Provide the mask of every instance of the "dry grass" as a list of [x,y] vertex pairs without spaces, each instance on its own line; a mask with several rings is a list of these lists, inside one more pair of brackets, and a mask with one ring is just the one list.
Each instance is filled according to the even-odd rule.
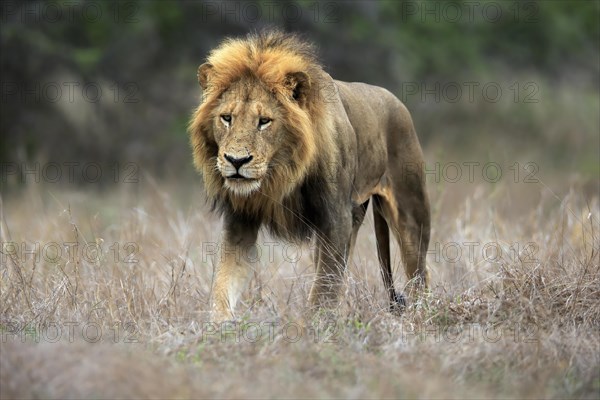
[[[212,247],[218,240],[220,222],[205,211],[200,193],[188,188],[168,191],[164,185],[149,183],[102,192],[68,191],[54,187],[28,187],[21,192],[2,195],[2,262],[0,270],[0,322],[2,331],[0,381],[2,398],[95,397],[197,397],[476,398],[493,397],[596,398],[600,391],[600,229],[597,197],[581,193],[581,184],[557,196],[541,185],[520,186],[503,182],[498,184],[430,185],[434,215],[430,264],[434,278],[431,293],[415,301],[400,318],[387,313],[370,218],[361,231],[339,311],[304,319],[313,270],[307,247],[299,248],[261,236],[262,270],[256,271],[238,309],[242,319],[236,326],[214,326],[206,323],[213,270]],[[399,252],[394,249],[397,286],[406,282],[399,269]]]

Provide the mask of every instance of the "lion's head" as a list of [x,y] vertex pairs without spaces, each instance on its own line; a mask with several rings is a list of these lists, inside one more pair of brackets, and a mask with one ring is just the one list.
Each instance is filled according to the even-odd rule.
[[314,165],[318,146],[326,139],[317,137],[316,130],[321,125],[325,125],[327,109],[318,95],[318,87],[324,73],[316,61],[311,47],[294,36],[272,31],[267,33],[250,35],[244,40],[228,40],[212,51],[207,60],[198,70],[198,80],[204,92],[203,101],[195,113],[189,128],[196,166],[202,174],[208,196],[219,202],[227,201],[235,209],[250,209],[256,211],[266,202],[273,201],[277,202],[293,190]]

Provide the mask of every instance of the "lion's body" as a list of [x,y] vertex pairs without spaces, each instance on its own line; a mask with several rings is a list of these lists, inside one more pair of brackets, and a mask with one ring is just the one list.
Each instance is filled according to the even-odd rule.
[[205,99],[196,112],[190,126],[195,164],[202,173],[207,194],[224,216],[225,232],[222,245],[235,248],[238,252],[222,252],[214,288],[214,305],[217,319],[232,318],[235,301],[254,262],[243,258],[244,248],[254,245],[259,226],[267,226],[275,235],[290,240],[307,240],[316,235],[318,244],[315,255],[317,277],[310,296],[313,305],[334,306],[341,279],[369,202],[373,198],[374,220],[383,278],[392,305],[399,300],[394,290],[390,267],[389,233],[391,229],[401,248],[408,276],[427,285],[425,257],[429,239],[429,206],[423,180],[418,171],[423,162],[422,152],[409,114],[403,104],[387,90],[366,84],[335,81],[318,65],[310,46],[294,37],[277,32],[268,32],[242,40],[229,40],[212,52],[208,60],[199,70],[199,80],[205,91]]

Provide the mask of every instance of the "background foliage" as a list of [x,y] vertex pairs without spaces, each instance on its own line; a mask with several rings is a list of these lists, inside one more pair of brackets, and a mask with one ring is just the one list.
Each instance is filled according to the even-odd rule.
[[[185,128],[189,115],[200,99],[195,70],[210,50],[228,35],[243,35],[250,30],[276,25],[302,34],[317,43],[324,67],[337,79],[366,82],[386,87],[407,103],[414,116],[418,131],[431,160],[471,157],[494,148],[494,157],[518,154],[545,165],[547,170],[573,170],[588,177],[598,177],[599,115],[599,3],[595,1],[540,1],[420,2],[408,1],[294,2],[184,1],[155,1],[85,2],[3,2],[0,15],[2,96],[0,115],[1,161],[17,163],[19,169],[32,162],[70,162],[135,163],[154,174],[165,175],[172,171],[193,173]],[[481,88],[492,81],[503,89],[499,102],[492,102],[483,97]],[[469,101],[465,82],[477,83],[474,100]],[[457,85],[463,91],[459,97],[453,90]]]

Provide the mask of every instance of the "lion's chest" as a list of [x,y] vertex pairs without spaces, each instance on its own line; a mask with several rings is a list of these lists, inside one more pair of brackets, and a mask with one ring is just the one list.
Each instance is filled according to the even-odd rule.
[[322,230],[323,226],[329,223],[329,210],[331,206],[331,200],[322,186],[319,190],[313,183],[309,182],[303,185],[281,202],[270,204],[263,217],[263,223],[273,235],[289,240],[296,241],[307,241],[311,239],[315,231]]

